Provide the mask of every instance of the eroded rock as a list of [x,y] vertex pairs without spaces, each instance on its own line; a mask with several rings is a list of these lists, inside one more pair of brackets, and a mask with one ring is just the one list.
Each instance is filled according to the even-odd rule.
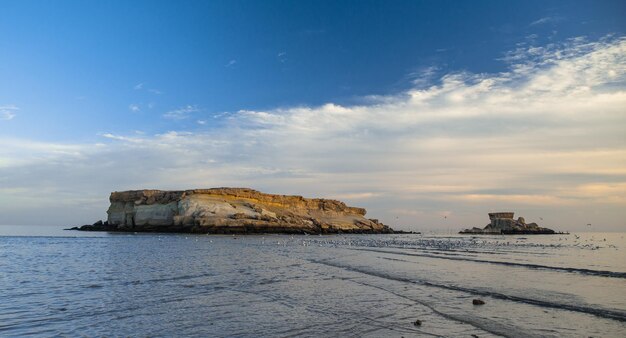
[[394,233],[392,229],[374,219],[365,219],[366,209],[351,207],[342,202],[328,199],[310,199],[299,196],[265,194],[251,189],[241,188],[214,188],[178,191],[143,190],[116,192],[111,193],[107,222],[97,225],[80,227],[79,230],[96,231],[135,231],[213,233],[289,233],[297,234],[346,233]]
[[494,213],[489,213],[490,223],[483,228],[474,227],[470,229],[466,229],[459,232],[462,234],[557,234],[554,230],[538,226],[536,223],[526,223],[525,219],[521,216],[515,221],[513,212],[498,212]]

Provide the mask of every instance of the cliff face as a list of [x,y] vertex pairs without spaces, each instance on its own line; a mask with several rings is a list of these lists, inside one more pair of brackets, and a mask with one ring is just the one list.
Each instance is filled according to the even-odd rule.
[[377,221],[365,218],[365,209],[346,206],[343,202],[325,199],[309,199],[298,196],[292,196],[265,194],[251,189],[239,188],[214,188],[177,191],[144,190],[117,192],[111,192],[107,223],[84,226],[80,230],[136,231],[186,232],[201,233],[308,233],[312,234],[345,232],[350,233],[392,233],[393,230]]

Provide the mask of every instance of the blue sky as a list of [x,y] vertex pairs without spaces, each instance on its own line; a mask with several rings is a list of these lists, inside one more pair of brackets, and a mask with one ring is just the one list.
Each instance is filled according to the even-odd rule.
[[[564,227],[557,215],[580,209],[576,201],[589,206],[590,193],[600,208],[598,222],[610,230],[623,229],[626,168],[620,159],[625,145],[622,106],[626,4],[622,1],[220,1],[1,1],[0,6],[0,179],[0,197],[5,204],[0,223],[28,224],[19,205],[31,201],[39,206],[37,222],[86,222],[82,218],[103,218],[108,191],[136,188],[185,188],[229,185],[248,186],[269,192],[343,198],[350,203],[368,207],[371,215],[406,228],[455,227],[466,220],[481,222],[489,208],[504,207],[523,211],[527,217],[553,213],[553,223]],[[531,168],[503,176],[497,184],[485,184],[486,178],[502,175],[503,170],[474,164],[481,158],[502,151],[535,163],[532,154],[576,162],[571,168],[552,167],[543,173]],[[563,116],[572,96],[599,104]],[[54,205],[61,195],[67,208],[92,200],[73,218]],[[538,82],[551,85],[505,101],[506,93],[528,91]],[[457,217],[457,225],[442,224],[441,215]],[[585,167],[584,157],[596,159],[597,167]],[[453,144],[469,145],[476,141],[475,147],[454,150]],[[541,107],[531,99],[546,94]],[[508,114],[509,107],[530,109]],[[467,185],[457,178],[469,172]],[[475,156],[460,163],[459,158],[469,153]],[[455,99],[474,100],[459,106]],[[501,99],[502,112],[492,105]],[[496,144],[509,144],[503,149],[492,149]],[[560,89],[564,78],[573,82]],[[565,192],[567,187],[577,186],[580,190]]]

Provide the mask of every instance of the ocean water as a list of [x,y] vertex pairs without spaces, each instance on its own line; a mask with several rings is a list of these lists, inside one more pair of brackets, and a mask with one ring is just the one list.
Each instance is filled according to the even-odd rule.
[[[288,236],[274,235],[231,236],[170,234],[118,234],[65,231],[54,227],[28,227],[0,226],[0,336],[131,336],[170,337],[174,336],[283,337],[295,336],[388,337],[438,336],[453,337],[626,337],[626,233],[591,233],[545,236],[379,235]],[[472,305],[472,299],[482,299],[485,305]],[[412,324],[421,319],[421,327]]]

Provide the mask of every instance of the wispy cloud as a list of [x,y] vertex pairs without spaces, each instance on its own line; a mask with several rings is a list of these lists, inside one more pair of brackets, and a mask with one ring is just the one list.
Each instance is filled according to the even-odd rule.
[[215,114],[212,116],[215,120],[216,119],[222,118],[229,115],[230,114],[232,113],[229,112],[223,112]]
[[4,111],[0,111],[0,120],[12,120],[16,115],[16,114],[10,111],[6,110]]
[[[100,135],[105,138],[113,140],[122,141],[133,143],[141,143],[142,141],[140,138],[132,137],[117,135],[110,133],[104,133]],[[142,135],[144,134],[134,132],[138,135]]]
[[20,109],[17,106],[13,105],[7,105],[5,106],[0,106],[0,120],[3,120],[8,121],[13,119],[17,116],[16,111]]
[[287,53],[285,52],[280,52],[277,54],[277,58],[279,62],[284,63],[287,61]]
[[368,199],[373,198],[380,195],[379,193],[367,192],[362,192],[360,193],[336,194],[337,195],[328,196],[331,198],[343,200],[345,199],[356,200]]
[[[148,91],[147,92],[157,95],[161,95],[162,93],[162,91],[158,89],[150,88],[146,90]],[[132,88],[135,90],[143,90],[145,87],[145,83],[139,83]]]
[[559,22],[563,20],[563,18],[559,16],[547,16],[534,21],[529,24],[529,26],[533,26],[542,25],[550,23],[555,23]]
[[233,59],[229,61],[225,66],[225,67],[229,68],[235,66],[233,65],[237,64],[237,60]]
[[[486,212],[501,209],[517,211],[531,221],[537,221],[540,214],[546,221],[541,224],[566,230],[584,229],[586,223],[603,224],[605,230],[623,230],[623,211],[626,207],[626,196],[622,192],[626,184],[626,110],[626,38],[610,38],[597,41],[574,39],[561,44],[521,48],[506,55],[509,70],[494,74],[449,73],[439,77],[429,86],[421,86],[360,105],[348,106],[330,103],[319,106],[302,106],[262,110],[244,110],[215,117],[222,127],[192,133],[179,131],[153,135],[103,133],[103,145],[34,145],[26,141],[0,139],[0,166],[1,189],[22,189],[23,193],[12,193],[16,201],[42,195],[45,190],[51,201],[58,198],[57,191],[89,192],[103,198],[95,210],[104,213],[108,191],[143,188],[179,189],[188,187],[247,186],[268,192],[343,198],[350,204],[366,207],[370,216],[400,227],[449,227],[453,230],[469,226],[486,224]],[[189,105],[166,113],[170,119],[190,118],[199,108]],[[21,204],[10,201],[0,205],[0,217],[14,212]],[[463,224],[451,223],[450,218],[459,219]]]
[[440,71],[440,67],[432,65],[434,66],[422,67],[408,73],[406,77],[412,82],[414,86],[419,87],[430,85],[432,85],[433,81],[436,77],[437,72]]
[[137,112],[141,111],[141,109],[139,105],[137,104],[130,104],[129,106],[129,110],[133,112]]
[[198,112],[199,110],[197,106],[195,105],[189,105],[173,110],[169,111],[163,114],[163,117],[169,119],[176,120],[180,120],[189,118],[191,113]]

